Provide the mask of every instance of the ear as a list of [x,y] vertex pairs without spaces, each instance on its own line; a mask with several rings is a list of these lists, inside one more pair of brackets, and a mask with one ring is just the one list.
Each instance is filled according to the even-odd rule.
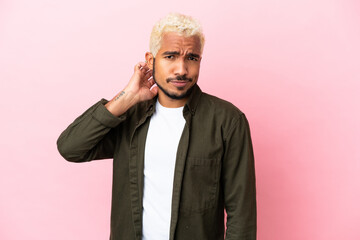
[[151,69],[153,69],[154,57],[152,53],[150,52],[146,52],[145,57],[147,63],[147,67]]

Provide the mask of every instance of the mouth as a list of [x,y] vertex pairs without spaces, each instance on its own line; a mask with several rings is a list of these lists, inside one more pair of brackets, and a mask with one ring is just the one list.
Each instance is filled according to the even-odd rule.
[[182,88],[180,87],[185,87],[189,81],[185,80],[171,80],[170,83],[174,86],[180,88],[178,87]]

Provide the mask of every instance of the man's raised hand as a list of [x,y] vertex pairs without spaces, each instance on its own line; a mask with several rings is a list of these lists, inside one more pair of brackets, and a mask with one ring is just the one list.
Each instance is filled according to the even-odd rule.
[[151,99],[157,95],[158,90],[157,86],[152,87],[155,83],[152,74],[152,70],[147,67],[146,63],[142,62],[137,63],[134,68],[134,73],[124,91],[128,91],[134,93],[136,98],[137,98],[137,102],[145,101]]
[[105,106],[113,115],[118,116],[126,112],[129,108],[138,103],[144,101],[151,99],[156,96],[158,91],[158,87],[154,86],[155,82],[152,76],[152,70],[148,68],[144,62],[140,62],[134,66],[134,72],[128,84],[125,89],[116,95],[112,100],[108,102]]

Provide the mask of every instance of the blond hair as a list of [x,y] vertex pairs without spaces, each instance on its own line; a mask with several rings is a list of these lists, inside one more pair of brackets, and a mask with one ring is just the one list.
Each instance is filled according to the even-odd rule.
[[161,46],[161,42],[163,34],[167,32],[176,32],[185,37],[198,36],[200,40],[201,46],[201,53],[202,53],[204,45],[205,40],[200,23],[196,20],[189,16],[177,13],[171,13],[166,16],[158,21],[154,26],[151,33],[150,40],[150,51],[153,55],[155,57]]

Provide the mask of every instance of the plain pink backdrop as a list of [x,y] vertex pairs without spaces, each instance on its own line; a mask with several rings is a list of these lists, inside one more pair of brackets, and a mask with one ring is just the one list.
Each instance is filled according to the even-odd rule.
[[304,0],[200,1],[186,0],[173,2],[166,0],[141,1],[89,0],[0,0],[0,51],[1,107],[0,142],[1,154],[0,177],[0,240],[38,239],[65,240],[96,240],[109,238],[112,161],[108,160],[81,164],[68,163],[58,154],[55,142],[61,131],[86,109],[102,97],[110,99],[126,84],[132,73],[133,66],[144,59],[152,26],[159,18],[172,11],[193,15],[203,23],[206,40],[199,81],[201,89],[230,101],[245,112],[250,122],[256,160],[258,208],[258,240],[360,240],[360,150],[360,111],[360,3],[355,0]]

